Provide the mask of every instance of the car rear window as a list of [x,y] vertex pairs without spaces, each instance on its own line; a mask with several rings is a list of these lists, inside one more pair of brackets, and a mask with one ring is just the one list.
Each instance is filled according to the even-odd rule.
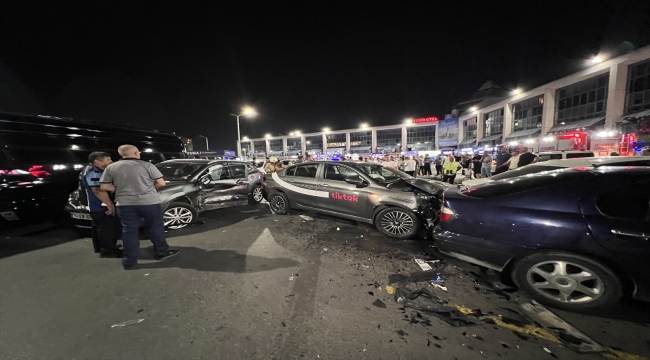
[[569,182],[579,180],[585,180],[596,175],[588,171],[575,170],[571,169],[552,171],[526,175],[518,177],[512,178],[506,181],[491,182],[475,188],[471,188],[461,191],[461,194],[471,197],[478,198],[490,198],[528,191],[557,184],[564,182]]
[[567,167],[553,166],[534,165],[526,166],[507,171],[503,173],[490,177],[490,180],[501,180],[510,178],[520,176],[542,172],[566,168]]
[[586,152],[584,153],[567,153],[566,156],[567,159],[578,158],[590,157],[594,157],[595,156],[593,152]]
[[539,155],[540,159],[540,161],[544,161],[553,160],[562,159],[562,154],[542,154],[544,155]]

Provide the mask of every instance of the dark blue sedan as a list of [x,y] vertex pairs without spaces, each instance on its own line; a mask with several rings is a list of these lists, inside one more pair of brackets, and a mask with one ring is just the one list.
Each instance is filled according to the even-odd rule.
[[448,189],[444,194],[444,205],[440,218],[440,227],[434,235],[440,251],[456,258],[510,274],[518,287],[526,290],[539,302],[562,309],[573,310],[602,307],[614,304],[623,296],[628,295],[650,302],[650,167],[605,167],[601,168],[578,168],[550,171],[497,181],[471,188]]

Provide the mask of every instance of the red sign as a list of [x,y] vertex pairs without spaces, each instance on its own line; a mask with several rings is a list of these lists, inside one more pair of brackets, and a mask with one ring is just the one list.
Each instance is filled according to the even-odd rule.
[[423,118],[417,118],[413,120],[413,123],[420,123],[431,122],[435,122],[439,121],[439,118],[437,117],[427,117]]

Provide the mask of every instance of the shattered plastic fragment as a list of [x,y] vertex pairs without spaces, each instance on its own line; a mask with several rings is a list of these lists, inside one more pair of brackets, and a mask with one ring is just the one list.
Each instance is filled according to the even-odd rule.
[[438,288],[444,291],[448,291],[447,287],[441,285],[437,283],[432,282],[432,285],[436,288]]
[[387,308],[387,305],[382,301],[378,299],[377,299],[371,304],[373,305],[380,308]]
[[313,218],[306,215],[297,215],[301,218],[307,221],[310,221],[315,220]]
[[395,288],[391,286],[386,286],[386,290],[388,293],[389,294],[394,295],[395,293]]
[[439,275],[435,277],[437,278],[432,279],[431,282],[434,283],[442,283],[445,281],[439,276]]
[[120,327],[124,327],[129,325],[136,324],[140,323],[144,321],[144,319],[136,319],[134,320],[130,320],[125,322],[114,324],[110,327],[113,328]]
[[293,281],[294,279],[293,275],[292,277],[291,275],[289,278],[290,281]]
[[337,227],[336,230],[339,231],[340,231],[340,227]]

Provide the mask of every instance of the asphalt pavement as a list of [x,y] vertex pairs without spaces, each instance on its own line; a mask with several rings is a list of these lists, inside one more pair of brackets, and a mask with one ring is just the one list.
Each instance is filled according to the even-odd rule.
[[[93,253],[90,240],[69,229],[46,224],[0,232],[0,356],[4,359],[274,359],[304,358],[339,359],[472,359],[476,358],[531,359],[580,359],[603,358],[633,359],[637,356],[650,357],[650,308],[647,304],[626,300],[613,309],[585,314],[551,311],[605,348],[601,353],[578,354],[570,339],[560,338],[530,320],[519,306],[531,301],[497,274],[438,254],[429,238],[401,241],[389,239],[369,225],[310,214],[275,215],[263,204],[202,213],[200,224],[167,233],[170,245],[182,253],[163,261],[154,261],[149,240],[141,240],[139,269],[124,272],[118,259],[101,259]],[[438,314],[417,309],[432,302],[421,301],[426,293],[436,305],[448,309]],[[415,259],[431,260],[432,270],[422,271]],[[401,296],[422,288],[420,301]],[[438,276],[444,281],[437,288],[429,281]]]

